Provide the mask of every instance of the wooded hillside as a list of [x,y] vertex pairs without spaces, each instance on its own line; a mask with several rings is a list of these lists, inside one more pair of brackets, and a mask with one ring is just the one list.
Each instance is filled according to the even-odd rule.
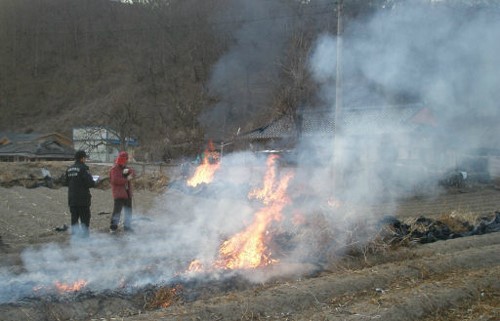
[[[207,138],[229,137],[239,130],[248,130],[269,122],[272,118],[285,113],[293,113],[300,108],[312,108],[330,106],[320,95],[320,85],[312,80],[308,65],[311,49],[318,36],[324,33],[337,34],[337,2],[321,0],[314,1],[172,0],[144,0],[127,3],[105,0],[2,0],[0,4],[0,124],[1,130],[24,131],[58,131],[70,135],[71,127],[97,125],[112,127],[124,135],[137,137],[143,148],[155,160],[196,152]],[[399,0],[345,0],[343,14],[346,27],[377,11],[390,9],[406,2]],[[352,82],[364,81],[386,99],[385,103],[419,100],[415,95],[373,82],[354,72],[348,80]]]

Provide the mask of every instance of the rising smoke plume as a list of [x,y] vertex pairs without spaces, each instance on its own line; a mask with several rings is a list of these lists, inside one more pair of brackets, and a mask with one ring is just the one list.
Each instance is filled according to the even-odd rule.
[[234,40],[228,43],[228,50],[213,67],[209,88],[212,95],[219,97],[219,101],[206,112],[202,113],[198,119],[204,126],[209,138],[235,135],[235,125],[244,121],[248,122],[252,115],[258,114],[269,107],[271,90],[277,80],[278,70],[278,62],[281,55],[286,38],[287,30],[286,19],[290,14],[286,6],[277,1],[268,1],[262,0],[252,1],[236,0],[231,3],[218,19],[231,22],[227,24],[220,24],[221,33],[227,33],[227,28],[236,28],[231,34]]

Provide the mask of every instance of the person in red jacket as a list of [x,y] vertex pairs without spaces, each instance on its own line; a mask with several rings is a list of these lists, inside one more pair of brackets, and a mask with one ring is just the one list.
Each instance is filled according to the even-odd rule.
[[124,212],[124,219],[123,224],[125,232],[134,232],[131,225],[132,217],[132,180],[135,176],[135,171],[131,168],[127,167],[128,159],[128,153],[124,151],[121,151],[115,161],[114,165],[110,170],[110,181],[114,203],[113,211],[110,224],[110,232],[113,233],[118,229],[122,208]]

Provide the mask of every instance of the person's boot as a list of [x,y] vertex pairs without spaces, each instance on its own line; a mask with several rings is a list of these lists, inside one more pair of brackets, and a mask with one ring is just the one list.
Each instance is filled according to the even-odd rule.
[[109,234],[116,234],[117,230],[118,227],[115,225],[111,225],[110,228],[109,232],[111,233]]

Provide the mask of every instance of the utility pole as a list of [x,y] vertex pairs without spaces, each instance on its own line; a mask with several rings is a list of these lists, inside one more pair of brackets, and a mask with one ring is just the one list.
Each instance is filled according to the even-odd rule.
[[333,177],[332,179],[333,191],[334,195],[336,190],[340,185],[340,174],[338,163],[338,155],[339,151],[338,144],[338,137],[341,132],[342,112],[342,40],[343,26],[342,22],[343,10],[343,0],[337,0],[337,29],[336,58],[336,87],[335,85],[336,92],[334,116],[333,160]]
[[336,62],[336,90],[335,113],[335,134],[337,134],[339,130],[342,110],[342,39],[343,27],[342,23],[343,7],[343,0],[337,0],[337,40],[336,55],[337,53]]

